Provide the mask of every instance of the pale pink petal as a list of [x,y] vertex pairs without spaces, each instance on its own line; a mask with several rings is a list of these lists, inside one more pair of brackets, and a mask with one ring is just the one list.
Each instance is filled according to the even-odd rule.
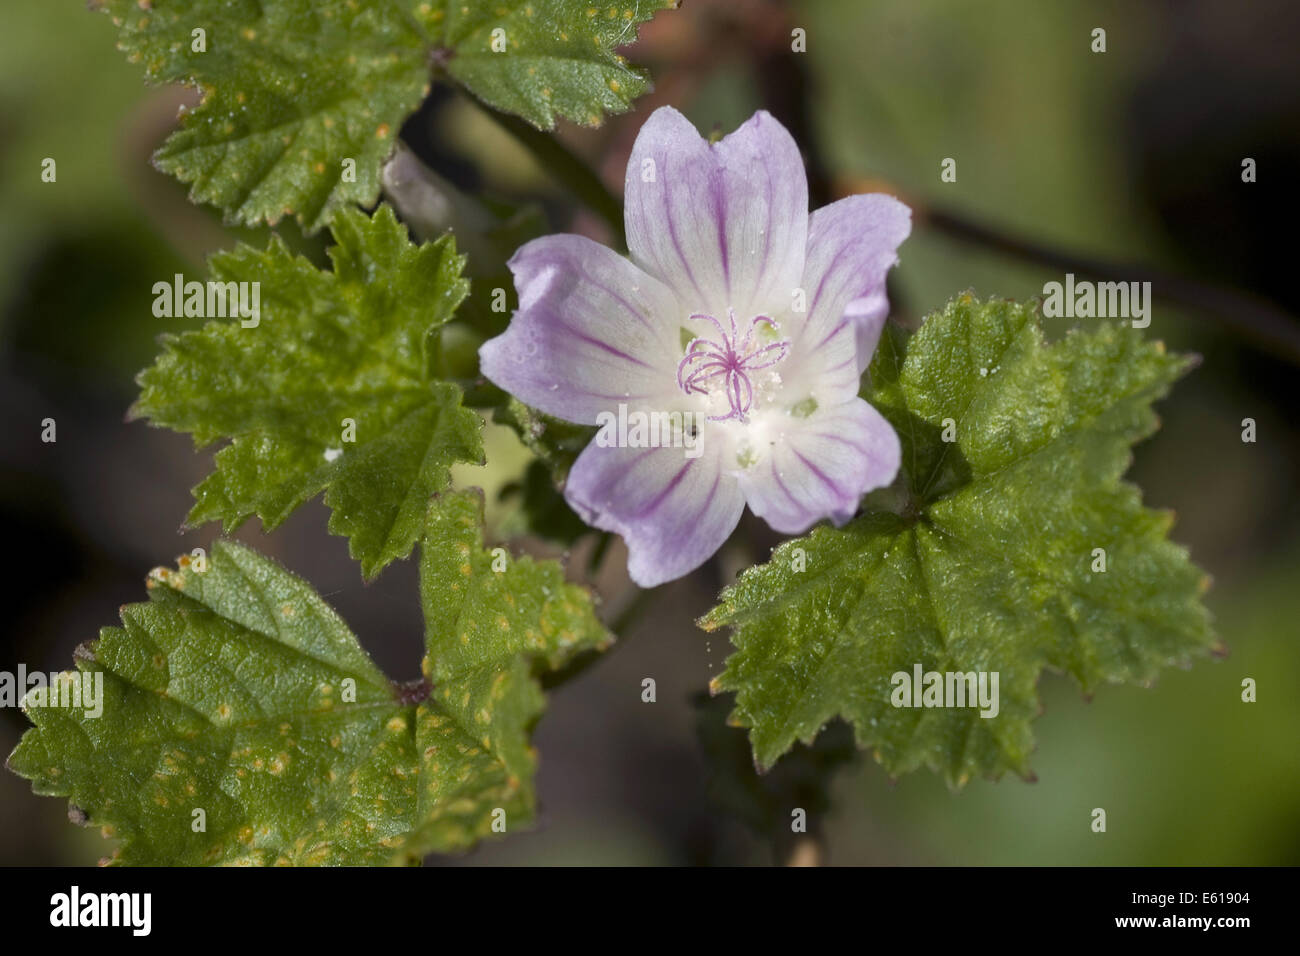
[[771,426],[771,443],[756,462],[738,476],[748,507],[778,532],[797,535],[825,517],[839,525],[853,516],[864,493],[891,484],[899,468],[901,452],[898,437],[887,421],[864,400],[856,398],[837,407],[820,408],[804,419],[788,415],[783,426]]
[[641,128],[629,161],[625,184],[625,221],[629,248],[634,262],[675,290],[685,313],[704,312],[724,320],[731,307],[743,322],[757,314],[772,315],[788,310],[803,271],[808,222],[807,181],[799,150],[790,134],[766,112],[760,111],[734,132],[711,146],[684,116],[669,106],[656,110]]
[[[810,219],[806,261],[801,284],[806,296],[807,312],[798,330],[786,329],[796,337],[791,351],[797,354],[817,349],[832,337],[840,324],[854,324],[857,339],[857,323],[876,323],[884,302],[885,274],[897,261],[897,248],[910,232],[910,209],[893,197],[882,194],[850,196],[815,211]],[[879,329],[863,331],[863,344],[876,345]],[[859,366],[864,369],[871,356],[858,356]]]
[[528,404],[554,416],[582,424],[594,424],[600,411],[616,411],[618,405],[661,407],[677,399],[676,366],[681,349],[675,299],[663,285],[608,248],[577,235],[554,235],[527,242],[510,261],[521,303],[506,332],[486,342],[479,351],[482,373],[491,381]]
[[564,492],[567,501],[587,524],[622,535],[629,549],[628,569],[631,577],[641,587],[651,587],[684,575],[705,562],[719,548],[738,524],[745,502],[735,478],[723,473],[720,463],[722,449],[704,444],[699,458],[686,458],[682,448],[667,447],[647,448],[603,447],[593,441],[580,455],[569,474]]

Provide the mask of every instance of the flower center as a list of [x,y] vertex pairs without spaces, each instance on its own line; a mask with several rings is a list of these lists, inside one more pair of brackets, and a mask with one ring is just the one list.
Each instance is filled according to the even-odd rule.
[[719,333],[716,339],[696,338],[691,341],[678,367],[677,378],[679,386],[685,393],[707,395],[722,388],[729,405],[727,414],[707,416],[710,421],[736,420],[744,422],[754,402],[755,390],[751,376],[754,372],[774,366],[785,358],[790,346],[788,339],[765,345],[754,340],[760,323],[775,331],[778,325],[769,317],[761,315],[753,317],[742,338],[737,325],[734,310],[729,309],[729,331],[713,316],[702,313],[691,314],[690,318],[708,320]]

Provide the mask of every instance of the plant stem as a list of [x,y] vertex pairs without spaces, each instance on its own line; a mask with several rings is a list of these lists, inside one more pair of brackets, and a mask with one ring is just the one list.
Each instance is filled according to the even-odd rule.
[[612,230],[615,244],[620,248],[626,248],[622,204],[592,169],[551,133],[537,129],[522,119],[502,113],[474,100],[478,107],[518,140],[538,161],[541,166],[564,186],[579,200],[602,218]]
[[[956,239],[1063,272],[1071,272],[1097,280],[1123,281],[1150,280],[1154,296],[1216,320],[1256,346],[1291,363],[1300,365],[1300,322],[1275,305],[1250,294],[1201,281],[1161,269],[1081,255],[1045,245],[978,223],[950,210],[928,205],[917,197],[905,195],[891,186],[888,190],[912,207],[918,223]],[[767,58],[758,74],[771,111],[794,135],[804,149],[811,201],[815,207],[861,190],[852,185],[836,184],[819,148],[818,139],[808,121],[813,90],[807,71],[806,57],[779,50]]]
[[1152,295],[1167,301],[1216,318],[1233,331],[1295,364],[1300,364],[1300,325],[1290,315],[1268,302],[1243,293],[1156,268],[1078,255],[988,227],[946,210],[927,207],[913,198],[909,203],[922,223],[959,240],[989,248],[1054,269],[1100,280],[1150,280]]

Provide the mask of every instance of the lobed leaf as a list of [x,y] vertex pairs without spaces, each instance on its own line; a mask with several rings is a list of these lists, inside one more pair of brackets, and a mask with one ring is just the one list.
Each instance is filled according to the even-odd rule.
[[426,615],[425,686],[414,689],[393,686],[374,665],[344,623],[307,583],[242,545],[219,540],[205,566],[182,558],[179,570],[156,569],[148,580],[150,602],[124,607],[121,628],[106,628],[97,641],[76,655],[80,675],[102,674],[104,693],[99,717],[79,708],[24,705],[33,724],[7,762],[41,794],[68,797],[75,817],[122,841],[112,862],[139,865],[373,864],[415,862],[427,853],[459,850],[492,833],[527,825],[535,812],[534,759],[527,738],[545,703],[537,676],[609,641],[584,590],[566,583],[558,563],[513,559],[499,571],[481,543],[482,495],[466,491],[438,497],[429,509],[420,565]]
[[[757,764],[769,767],[799,739],[809,742],[837,715],[852,722],[859,745],[871,749],[892,775],[929,765],[957,785],[974,775],[1029,774],[1030,723],[1040,710],[1036,686],[1044,666],[1070,673],[1088,693],[1104,682],[1150,682],[1159,671],[1217,647],[1200,595],[1209,584],[1182,548],[1166,540],[1172,516],[1143,508],[1137,489],[1121,480],[1133,444],[1157,429],[1151,406],[1192,363],[1111,323],[1045,345],[1035,310],[1006,300],[976,301],[967,294],[929,318],[909,342],[893,327],[884,336],[871,370],[869,398],[899,432],[904,452],[893,511],[868,510],[841,529],[823,527],[777,548],[770,563],[747,570],[700,622],[708,631],[727,624],[737,649],[712,689],[736,691],[735,721],[748,728]],[[980,708],[894,706],[894,674],[912,675],[917,664],[923,672],[998,673],[1000,705],[996,716],[980,717]]]
[[450,74],[477,96],[497,109],[520,116],[539,128],[551,129],[560,117],[588,126],[599,126],[604,114],[626,112],[633,100],[651,88],[646,72],[631,67],[616,50],[636,40],[638,27],[660,10],[677,8],[680,0],[624,0],[618,3],[598,3],[587,0],[518,0],[469,4],[447,1],[442,40],[451,53],[445,66]]
[[386,206],[370,218],[355,210],[344,211],[335,223],[334,272],[322,272],[275,240],[265,252],[244,246],[211,258],[214,281],[260,283],[260,316],[254,328],[239,320],[209,322],[200,330],[163,338],[164,352],[138,379],[142,392],[130,415],[192,435],[200,448],[226,436],[232,440],[215,455],[216,470],[195,489],[196,503],[187,520],[192,525],[220,519],[229,530],[256,513],[269,530],[282,522],[292,511],[324,490],[332,532],[345,536],[366,577],[373,577],[390,561],[408,555],[419,535],[428,496],[446,487],[454,462],[482,462],[481,418],[461,405],[460,387],[431,377],[430,335],[450,319],[469,289],[451,236],[416,247]]
[[616,49],[635,40],[638,25],[676,0],[644,0],[599,8],[581,0],[287,0],[91,0],[111,16],[118,31],[118,45],[155,83],[185,83],[200,89],[201,101],[154,157],[158,167],[191,185],[191,198],[219,206],[233,222],[252,225],[294,214],[310,233],[329,223],[337,210],[355,203],[372,206],[380,192],[380,166],[393,149],[401,126],[428,94],[436,65],[488,103],[549,130],[559,116],[594,125],[608,112],[621,112],[649,86],[645,73],[628,66]]

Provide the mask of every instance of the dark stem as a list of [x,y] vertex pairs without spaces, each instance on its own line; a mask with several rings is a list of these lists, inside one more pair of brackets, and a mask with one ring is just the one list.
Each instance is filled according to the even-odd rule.
[[622,203],[606,186],[596,173],[580,158],[566,147],[553,133],[539,130],[522,119],[499,112],[472,98],[476,105],[524,145],[546,171],[553,176],[577,198],[606,222],[613,233],[614,244],[621,249],[626,247]]
[[[982,225],[954,212],[899,194],[913,210],[919,223],[956,239],[1057,270],[1104,281],[1151,281],[1153,296],[1215,319],[1260,348],[1296,364],[1300,364],[1300,325],[1295,318],[1271,303],[1251,295],[1156,268],[1076,254]],[[811,203],[815,208],[839,197],[809,121],[813,93],[804,55],[780,50],[764,60],[759,72],[768,109],[786,126],[804,148]]]
[[992,229],[945,210],[925,207],[923,203],[907,200],[923,223],[954,238],[989,248],[1064,272],[1070,272],[1098,280],[1150,281],[1152,294],[1161,299],[1216,318],[1233,331],[1293,363],[1300,364],[1300,325],[1289,315],[1270,303],[1239,292],[1148,266],[1126,264],[1076,254]]

